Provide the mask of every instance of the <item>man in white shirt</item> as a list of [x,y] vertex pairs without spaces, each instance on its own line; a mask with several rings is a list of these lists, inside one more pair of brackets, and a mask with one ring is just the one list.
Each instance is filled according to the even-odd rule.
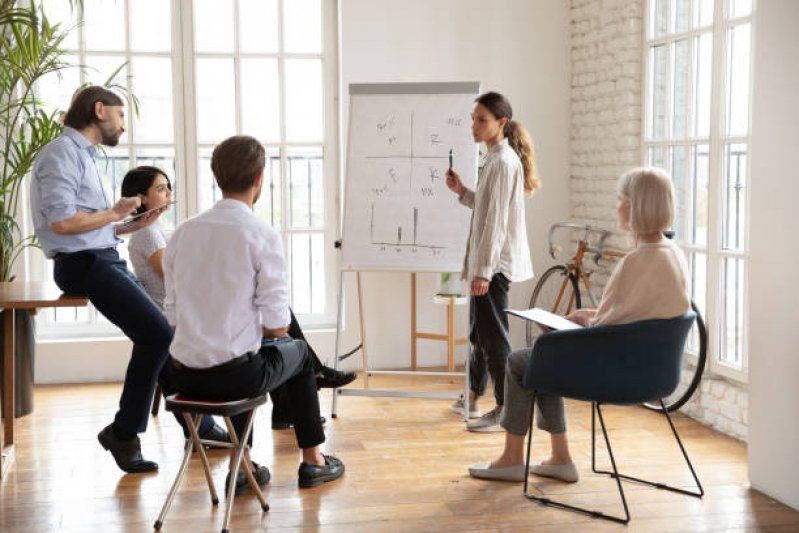
[[[344,464],[335,457],[321,454],[320,446],[326,438],[322,427],[313,364],[304,341],[289,339],[288,330],[290,319],[284,260],[280,235],[253,214],[252,209],[260,194],[265,166],[265,150],[255,138],[237,135],[226,140],[213,149],[211,168],[224,197],[213,208],[183,223],[174,233],[167,246],[163,261],[166,291],[164,313],[176,332],[170,348],[174,387],[183,394],[210,400],[228,401],[260,395],[285,383],[297,440],[303,459],[298,472],[300,487],[313,487],[339,478],[344,472]],[[262,485],[270,480],[268,468],[253,463],[256,480]],[[232,419],[237,434],[242,436],[246,423],[246,414]],[[248,487],[246,476],[240,472],[237,477],[236,492],[245,492]]]

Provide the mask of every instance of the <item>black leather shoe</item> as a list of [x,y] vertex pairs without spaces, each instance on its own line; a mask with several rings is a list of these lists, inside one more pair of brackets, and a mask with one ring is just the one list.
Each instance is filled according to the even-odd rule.
[[107,425],[98,435],[98,439],[103,448],[111,452],[113,457],[119,468],[128,473],[143,473],[157,471],[158,467],[157,463],[145,460],[141,454],[141,449],[140,440],[138,436],[128,440],[121,440],[116,437],[113,431],[112,425]]
[[[285,421],[273,420],[272,423],[272,430],[282,430],[289,429],[293,428],[293,423],[289,421]],[[322,425],[326,424],[326,419],[324,416],[320,416],[320,424]]]
[[[254,462],[252,462],[254,469],[253,474],[259,486],[264,486],[270,481],[271,477],[270,472],[266,466],[260,465]],[[239,471],[237,475],[234,494],[238,496],[246,492],[251,489],[246,473]],[[229,494],[229,490],[230,472],[228,472],[225,482],[225,488],[226,494]]]
[[[209,430],[199,435],[201,440],[215,441],[223,443],[231,443],[230,437],[228,433],[218,425],[214,424]],[[207,444],[203,444],[204,449],[228,449],[228,446]]]
[[323,388],[340,388],[347,385],[352,382],[357,378],[357,374],[355,372],[339,371],[329,367],[322,367],[321,373],[316,379],[316,384],[318,389]]
[[300,488],[309,488],[318,486],[327,482],[333,481],[341,477],[345,470],[343,462],[333,456],[327,455],[323,455],[326,464],[324,466],[318,465],[314,465],[302,462],[298,471],[298,483]]

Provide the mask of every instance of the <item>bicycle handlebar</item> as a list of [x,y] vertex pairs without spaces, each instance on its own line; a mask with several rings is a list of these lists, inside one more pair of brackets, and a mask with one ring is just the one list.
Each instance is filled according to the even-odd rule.
[[[579,230],[584,232],[580,242],[585,242],[587,251],[596,254],[596,259],[602,258],[604,242],[611,232],[601,228],[584,224],[565,222],[553,224],[550,228],[548,235],[549,252],[552,258],[555,259],[555,253],[561,248],[554,243],[554,235],[557,230],[566,228],[574,230]],[[590,234],[595,234],[599,237],[595,247],[588,246]]]

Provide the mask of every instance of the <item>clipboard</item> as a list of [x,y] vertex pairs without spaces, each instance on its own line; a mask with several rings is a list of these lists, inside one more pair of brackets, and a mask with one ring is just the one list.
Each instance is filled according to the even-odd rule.
[[507,309],[506,312],[511,315],[535,322],[554,330],[566,330],[579,329],[583,327],[581,325],[568,320],[561,316],[539,308],[524,310],[519,310]]

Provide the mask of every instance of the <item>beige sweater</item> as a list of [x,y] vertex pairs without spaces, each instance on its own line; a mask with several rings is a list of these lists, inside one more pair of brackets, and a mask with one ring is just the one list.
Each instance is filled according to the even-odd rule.
[[625,324],[644,320],[670,318],[685,314],[690,308],[687,268],[683,252],[671,240],[663,239],[657,244],[640,244],[617,265],[607,284],[595,316],[589,321],[589,325]]

